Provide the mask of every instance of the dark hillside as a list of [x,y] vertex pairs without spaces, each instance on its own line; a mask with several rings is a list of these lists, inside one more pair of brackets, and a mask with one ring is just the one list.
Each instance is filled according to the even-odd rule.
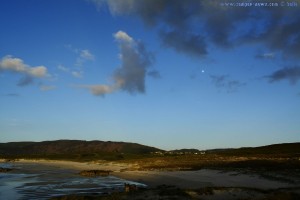
[[246,156],[249,155],[288,155],[286,154],[291,155],[299,156],[300,154],[300,142],[296,143],[288,143],[276,144],[258,147],[246,147],[235,149],[222,149],[218,151],[218,150],[209,150],[206,152],[210,153],[214,153],[228,155]]
[[[41,158],[52,159],[75,160],[83,161],[96,160],[110,160],[131,159],[162,156],[166,159],[166,156],[190,155],[190,156],[198,154],[198,158],[204,158],[202,154],[200,155],[199,150],[195,149],[183,149],[166,152],[157,148],[134,143],[102,141],[65,140],[59,140],[55,141],[31,142],[18,142],[0,143],[0,158]],[[261,158],[265,157],[300,158],[300,143],[285,143],[283,144],[276,144],[259,147],[250,147],[234,149],[220,149],[206,150],[205,153],[206,157],[210,159],[217,156],[227,156],[256,157]],[[160,152],[160,154],[149,154],[152,152]],[[190,157],[189,157],[186,159],[195,159]]]
[[119,153],[142,154],[146,154],[154,151],[158,151],[159,149],[152,147],[147,146],[134,143],[116,142],[93,141],[71,140],[58,140],[56,141],[30,142],[20,142],[0,143],[0,155],[37,155],[60,154],[80,154],[103,153]]

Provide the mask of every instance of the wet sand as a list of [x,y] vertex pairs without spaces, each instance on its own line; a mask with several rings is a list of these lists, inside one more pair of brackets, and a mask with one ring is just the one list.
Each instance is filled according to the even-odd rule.
[[[64,161],[29,160],[20,160],[16,162],[0,163],[0,166],[7,168],[11,168],[12,170],[4,173],[0,173],[0,199],[12,200],[21,199],[49,199],[54,197],[68,195],[72,194],[89,195],[91,194],[100,196],[103,195],[108,195],[115,192],[120,192],[124,191],[124,184],[127,183],[136,185],[139,187],[146,187],[145,185],[109,175],[110,176],[104,176],[90,177],[82,176],[78,173],[83,169],[90,169],[91,165],[95,169],[100,166],[92,165],[85,163],[80,163]],[[121,167],[115,164],[114,169],[117,170]],[[102,168],[105,168],[111,164],[106,165],[101,165]]]
[[[288,189],[292,189],[293,194],[300,195],[300,181],[295,183],[265,178],[257,174],[249,173],[245,174],[235,171],[226,171],[207,169],[203,169],[195,171],[142,171],[132,170],[136,166],[128,164],[103,161],[91,162],[84,163],[68,161],[28,160],[20,159],[12,164],[19,165],[35,165],[37,170],[47,170],[48,167],[54,167],[63,170],[70,170],[76,173],[82,170],[107,170],[112,171],[111,175],[119,178],[138,183],[145,184],[149,190],[133,195],[135,196],[129,195],[128,199],[140,198],[144,199],[146,194],[149,198],[147,199],[155,199],[155,197],[163,191],[167,191],[169,188],[161,188],[157,190],[161,185],[170,186],[174,186],[184,191],[191,196],[195,196],[204,199],[221,199],[227,195],[229,199],[246,197],[250,199],[257,197],[262,197],[265,195],[265,191],[271,191],[269,190],[279,191]],[[202,188],[214,188],[212,194],[199,194],[197,191]],[[34,169],[27,169],[33,173]],[[171,188],[171,194],[173,189]]]
[[30,160],[20,159],[14,163],[27,164],[36,164],[48,166],[55,166],[64,169],[70,169],[79,171],[82,170],[107,170],[112,171],[111,175],[124,179],[139,182],[145,184],[149,187],[155,187],[161,185],[173,185],[182,188],[186,188],[215,187],[250,187],[264,189],[273,189],[300,186],[300,184],[291,183],[267,179],[255,174],[241,174],[233,171],[231,172],[226,172],[218,170],[204,169],[196,171],[134,171],[130,170],[133,166],[129,164],[102,161],[81,163],[81,162],[64,161],[34,160]]
[[268,180],[257,175],[243,174],[237,174],[234,172],[223,172],[219,170],[202,169],[197,171],[133,171],[117,172],[111,173],[115,176],[126,179],[143,183],[151,187],[156,187],[160,185],[171,185],[176,186],[180,188],[187,189],[193,189],[207,187],[247,187],[263,189],[275,189],[280,188],[295,187],[296,185],[294,184],[272,180]]

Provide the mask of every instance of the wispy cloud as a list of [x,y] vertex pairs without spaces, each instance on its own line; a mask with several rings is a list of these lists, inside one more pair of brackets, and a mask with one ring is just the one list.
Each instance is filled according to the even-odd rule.
[[26,86],[32,84],[34,81],[33,77],[31,76],[26,75],[24,76],[18,81],[17,85],[23,87],[21,86]]
[[59,64],[57,67],[58,69],[65,72],[69,72],[71,70],[63,65]]
[[78,52],[79,56],[77,57],[75,65],[80,67],[84,65],[83,64],[87,61],[92,61],[96,58],[94,56],[89,50],[85,49],[83,50],[81,50]]
[[79,85],[81,86],[76,86],[80,88],[85,88],[89,90],[90,90],[91,93],[96,96],[100,96],[104,97],[107,94],[113,93],[114,91],[118,89],[116,86],[112,85]]
[[16,93],[9,93],[1,96],[10,97],[20,97],[20,94]]
[[56,86],[50,85],[40,85],[39,88],[41,91],[47,91],[56,89]]
[[90,50],[86,49],[82,49],[76,48],[69,44],[70,45],[65,45],[65,49],[66,48],[71,51],[77,55],[74,65],[75,67],[74,69],[68,68],[60,64],[59,66],[58,64],[58,69],[60,69],[60,70],[70,74],[74,77],[77,78],[82,78],[84,73],[84,65],[89,61],[93,61],[95,60],[95,56],[92,54]]
[[98,85],[85,85],[79,86],[90,90],[92,94],[99,96],[103,96],[113,92],[119,90],[125,91],[131,94],[138,93],[145,93],[145,79],[147,75],[149,67],[152,65],[154,58],[152,54],[147,51],[145,47],[141,41],[136,41],[124,31],[119,31],[113,35],[120,48],[120,54],[121,66],[115,70],[111,77],[114,83],[107,85],[102,84]]
[[57,67],[58,69],[66,73],[71,75],[76,78],[82,78],[83,76],[83,72],[84,74],[83,70],[77,71],[73,70],[73,71],[69,68],[64,66],[64,65],[59,64]]
[[43,78],[49,75],[45,66],[41,66],[31,67],[30,65],[26,64],[25,64],[23,60],[19,58],[16,58],[10,55],[6,55],[8,56],[3,57],[0,62],[0,72],[3,71],[8,71],[20,74],[24,75],[23,76],[16,85],[20,86],[24,86],[32,83],[35,77],[36,78]]
[[259,53],[261,54],[257,54],[256,53],[255,58],[262,59],[274,59],[275,58],[275,54],[273,53]]
[[296,84],[300,79],[300,67],[298,66],[293,66],[291,67],[286,67],[273,72],[272,74],[265,76],[269,81],[270,83],[279,82],[277,81],[287,80],[292,84]]
[[94,60],[94,55],[90,53],[90,51],[86,49],[85,50],[81,50],[80,52],[80,56],[82,59],[89,60]]
[[160,79],[161,77],[161,75],[159,71],[155,70],[152,70],[148,72],[147,75],[151,77],[156,79]]
[[79,67],[83,67],[83,66],[87,61],[91,61],[95,60],[95,56],[92,54],[90,50],[86,49],[82,49],[76,48],[69,44],[64,46],[66,47],[64,48],[66,48],[75,53],[77,56],[75,63],[75,66]]
[[242,87],[246,85],[246,83],[237,80],[233,80],[227,75],[210,75],[212,82],[216,87],[222,90],[226,90],[226,92],[231,93],[236,92]]
[[72,71],[71,73],[73,77],[80,78],[84,77],[83,76],[83,71]]

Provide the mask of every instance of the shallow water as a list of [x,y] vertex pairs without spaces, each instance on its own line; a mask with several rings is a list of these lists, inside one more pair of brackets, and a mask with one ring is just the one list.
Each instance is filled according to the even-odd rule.
[[0,163],[0,167],[10,167],[15,169],[8,173],[0,173],[0,195],[1,199],[13,200],[18,199],[48,199],[52,197],[70,194],[87,194],[104,195],[119,191],[124,191],[124,183],[128,183],[135,184],[141,187],[146,187],[146,185],[140,183],[129,181],[112,176],[102,177],[83,177],[78,175],[78,171],[62,169],[58,167],[35,164],[12,164]]

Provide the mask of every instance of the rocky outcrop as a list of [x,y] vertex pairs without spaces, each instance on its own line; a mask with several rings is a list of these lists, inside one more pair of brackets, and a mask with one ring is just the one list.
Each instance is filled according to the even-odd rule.
[[16,159],[5,159],[4,162],[15,162],[19,160]]
[[111,171],[105,170],[84,170],[79,173],[79,174],[83,176],[93,177],[98,176],[107,176],[109,175]]
[[129,192],[133,192],[138,191],[138,189],[137,185],[133,184],[130,184],[126,183],[125,182],[124,187],[126,193]]

